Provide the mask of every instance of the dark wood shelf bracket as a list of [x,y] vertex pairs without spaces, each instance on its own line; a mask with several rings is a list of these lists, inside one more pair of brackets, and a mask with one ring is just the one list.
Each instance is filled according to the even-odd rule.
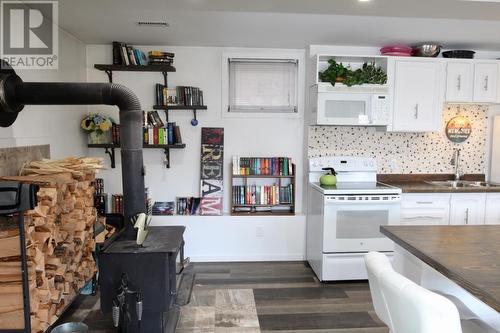
[[104,70],[108,77],[109,83],[112,83],[113,81],[113,74],[112,70]]
[[113,147],[105,147],[105,153],[110,157],[111,167],[112,168],[114,169],[116,167],[115,160],[115,148]]

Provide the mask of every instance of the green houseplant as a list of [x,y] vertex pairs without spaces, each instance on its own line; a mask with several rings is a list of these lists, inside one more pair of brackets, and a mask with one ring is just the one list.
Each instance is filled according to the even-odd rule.
[[343,83],[347,86],[350,87],[354,85],[369,84],[385,84],[387,81],[387,75],[381,67],[377,67],[374,63],[364,63],[362,67],[354,71],[340,63],[337,62],[333,59],[328,60],[329,66],[325,71],[319,73],[319,77],[322,82],[330,82],[334,87],[336,83]]

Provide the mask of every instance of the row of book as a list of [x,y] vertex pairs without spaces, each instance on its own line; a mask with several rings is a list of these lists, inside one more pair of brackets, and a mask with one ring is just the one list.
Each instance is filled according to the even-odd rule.
[[155,105],[168,106],[166,105],[179,106],[200,106],[204,105],[203,91],[199,87],[183,86],[178,86],[174,88],[169,88],[164,85],[160,84],[156,84],[155,89]]
[[200,206],[201,200],[201,198],[197,197],[178,197],[176,199],[177,215],[199,215]]
[[152,215],[161,216],[170,215],[174,215],[175,211],[175,203],[173,202],[154,202],[152,209]]
[[116,213],[123,214],[124,210],[123,209],[123,195],[121,194],[114,194],[112,195],[111,204],[111,211],[112,213]]
[[112,43],[113,47],[113,65],[125,65],[127,66],[132,65],[148,65],[148,60],[145,54],[140,50],[124,43],[115,41]]
[[115,145],[119,145],[120,143],[120,125],[118,124],[113,123],[111,129],[111,143],[113,143]]
[[233,156],[233,175],[263,175],[286,176],[293,175],[294,173],[291,157],[280,157],[262,158]]
[[149,51],[147,57],[144,52],[139,49],[122,42],[115,41],[112,43],[113,47],[113,65],[124,65],[128,66],[131,65],[135,66],[156,65],[156,64],[163,65],[173,65],[175,54],[170,52],[156,51]]
[[93,182],[94,190],[96,195],[99,194],[103,194],[104,192],[104,180],[101,178],[95,178]]
[[293,204],[293,185],[289,184],[285,186],[279,186],[274,184],[269,186],[265,185],[261,185],[233,186],[233,205],[274,205]]
[[155,127],[149,126],[143,128],[144,134],[144,144],[153,145],[164,145],[181,144],[182,142],[180,127],[174,122],[170,122],[164,127]]

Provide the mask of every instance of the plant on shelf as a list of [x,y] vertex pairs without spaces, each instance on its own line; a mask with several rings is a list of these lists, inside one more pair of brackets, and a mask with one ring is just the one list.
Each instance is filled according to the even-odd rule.
[[381,67],[377,67],[374,63],[364,63],[362,67],[353,71],[349,66],[345,67],[342,63],[338,63],[333,59],[328,60],[329,66],[325,71],[319,73],[320,80],[323,82],[330,82],[334,87],[336,83],[342,83],[349,87],[354,85],[369,84],[385,84],[387,81],[387,75]]
[[108,133],[112,126],[114,122],[111,118],[98,114],[90,114],[83,118],[81,122],[81,128],[89,135],[89,144],[100,144],[109,143],[109,137]]

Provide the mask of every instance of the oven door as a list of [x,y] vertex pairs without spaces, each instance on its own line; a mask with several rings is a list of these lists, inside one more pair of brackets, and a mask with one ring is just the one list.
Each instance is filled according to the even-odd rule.
[[383,226],[399,224],[400,214],[400,195],[363,195],[329,196],[325,196],[324,218],[323,253],[361,252],[372,251],[393,251],[393,243],[386,237],[380,233],[380,227]]

